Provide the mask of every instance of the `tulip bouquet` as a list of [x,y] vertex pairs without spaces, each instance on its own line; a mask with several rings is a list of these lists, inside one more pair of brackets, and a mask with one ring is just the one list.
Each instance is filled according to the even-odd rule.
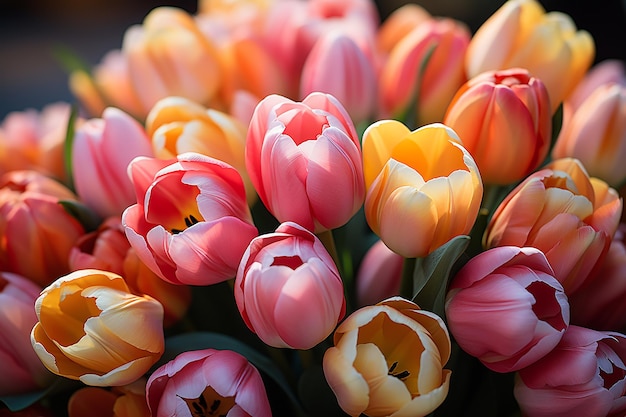
[[564,13],[546,12],[536,0],[508,0],[472,34],[463,22],[433,15],[416,4],[403,5],[382,22],[371,0],[200,0],[195,14],[172,7],[153,8],[141,24],[127,28],[121,48],[107,54],[95,68],[73,67],[68,81],[78,103],[55,103],[40,111],[13,112],[0,124],[0,390],[1,414],[52,416],[372,416],[616,417],[626,415],[626,228],[622,220],[626,146],[626,70],[621,62],[609,60],[594,64],[594,40]]

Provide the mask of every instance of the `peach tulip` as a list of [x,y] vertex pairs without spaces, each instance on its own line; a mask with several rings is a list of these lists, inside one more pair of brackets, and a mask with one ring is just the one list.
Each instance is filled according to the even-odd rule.
[[139,258],[126,237],[120,217],[112,217],[105,220],[96,231],[87,233],[79,238],[69,254],[69,264],[71,272],[81,269],[101,269],[123,276],[131,292],[136,295],[149,295],[161,303],[164,309],[164,326],[168,327],[180,320],[187,311],[191,300],[191,290],[188,286],[171,284],[163,280],[146,266]]
[[412,3],[407,3],[393,10],[381,24],[376,33],[376,39],[377,47],[384,55],[389,54],[393,47],[404,37],[419,25],[433,18],[428,11],[420,5]]
[[383,120],[369,126],[363,134],[363,163],[366,187],[365,213],[368,224],[372,229],[391,250],[405,257],[424,257],[456,236],[469,234],[478,214],[482,198],[483,186],[476,164],[453,130],[443,124],[433,124],[411,131],[403,124],[394,120]]
[[558,344],[569,324],[570,314],[568,301],[561,284],[554,278],[554,274],[544,254],[537,249],[508,246],[490,249],[470,259],[453,278],[450,284],[445,307],[448,326],[455,339],[464,351],[480,360],[486,367],[497,372],[512,372],[528,366],[547,354]]
[[478,166],[482,179],[485,183],[505,185],[519,181],[532,172],[542,164],[549,151],[552,131],[552,111],[547,91],[541,81],[524,69],[516,68],[505,70],[482,73],[461,86],[452,100],[446,112],[443,123],[454,129],[461,139],[465,148],[472,154]]
[[357,212],[362,205],[365,191],[362,172],[360,142],[352,121],[342,104],[329,94],[312,93],[299,103],[278,95],[271,95],[262,100],[257,106],[251,120],[246,142],[245,157],[249,176],[261,200],[279,222],[292,221],[316,233],[342,226]]
[[589,417],[614,417],[623,416],[626,411],[625,393],[626,379],[626,336],[613,332],[602,332],[578,326],[570,326],[557,347],[542,359],[518,372],[515,382],[514,394],[523,415],[538,417],[563,417],[575,415]]
[[150,413],[145,396],[146,378],[141,378],[136,381],[127,385],[108,389],[97,387],[88,387],[80,388],[72,394],[68,401],[68,417],[150,417]]
[[104,110],[101,118],[89,119],[76,129],[72,146],[72,166],[75,189],[82,202],[103,218],[111,216],[119,216],[129,206],[135,202],[133,186],[127,174],[127,167],[131,160],[138,156],[153,156],[150,141],[142,125],[125,112],[117,108],[109,107]]
[[583,30],[578,30],[570,16],[559,12],[546,12],[537,0],[508,0],[480,26],[472,38],[467,51],[466,70],[468,77],[472,78],[485,71],[500,70],[516,67],[525,68],[535,77],[540,79],[547,87],[553,112],[582,79],[592,64],[595,52],[594,40],[589,33]]
[[616,191],[597,178],[590,178],[579,160],[568,158],[553,161],[543,169],[532,174],[507,195],[495,211],[485,231],[484,242],[487,248],[501,246],[536,247],[545,254],[558,280],[563,286],[567,295],[571,297],[590,276],[595,274],[608,249],[611,240],[617,228],[622,211],[622,202]]
[[24,394],[40,390],[51,383],[52,374],[45,368],[32,348],[30,342],[30,331],[38,320],[33,307],[41,289],[38,285],[20,275],[4,272],[0,276],[0,361],[3,365],[2,378],[0,378],[0,396],[6,396]]
[[359,306],[371,305],[390,297],[399,295],[401,282],[404,258],[391,250],[385,245],[383,241],[378,240],[368,250],[362,260],[356,275],[356,284],[357,298]]
[[146,396],[151,415],[155,417],[180,417],[192,415],[202,415],[254,417],[271,417],[271,409],[260,373],[245,357],[233,351],[225,350],[206,349],[183,352],[171,361],[155,370],[147,381]]
[[129,384],[140,378],[160,357],[164,350],[163,319],[163,309],[160,303],[150,297],[132,295],[122,276],[106,271],[87,269],[73,272],[58,279],[43,290],[34,305],[38,320],[31,332],[31,344],[42,363],[53,373],[70,379],[79,380],[89,386],[119,386]]
[[223,161],[236,168],[244,181],[246,187],[247,199],[251,206],[256,200],[256,193],[247,174],[244,155],[247,127],[232,116],[214,109],[207,108],[186,98],[171,96],[158,101],[149,113],[146,119],[146,130],[151,139],[155,157],[163,159],[175,158],[179,154],[190,152],[197,152]]
[[42,286],[46,286],[60,276],[69,272],[68,259],[69,253],[76,240],[86,232],[80,222],[63,208],[59,201],[78,202],[77,196],[62,184],[35,171],[11,171],[0,177],[0,270],[19,274]]
[[155,273],[166,281],[174,284],[207,285],[224,281],[234,277],[242,255],[250,242],[259,233],[253,223],[250,211],[246,201],[244,186],[241,177],[233,167],[219,160],[196,153],[185,153],[178,156],[176,160],[162,160],[154,158],[139,157],[130,162],[129,171],[135,187],[137,203],[124,210],[122,218],[128,240],[139,258]]
[[330,335],[344,315],[346,308],[342,281],[334,261],[318,238],[308,230],[294,223],[287,222],[280,225],[274,233],[264,234],[252,240],[243,256],[235,279],[234,292],[236,303],[245,323],[262,341],[271,346],[305,350],[314,347]]
[[450,339],[444,322],[434,313],[420,309],[416,304],[399,297],[392,297],[375,305],[359,308],[338,326],[334,334],[334,346],[326,350],[323,359],[323,368],[326,379],[343,411],[353,417],[364,415],[372,417],[385,416],[427,416],[445,400],[448,393],[451,371],[443,368],[449,359],[451,347]]
[[69,103],[58,102],[46,105],[41,111],[30,109],[23,111],[15,111],[8,114],[0,125],[0,174],[13,170],[35,170],[61,181],[67,180],[63,158],[63,147],[70,117],[71,109]]
[[385,118],[402,116],[408,109],[413,94],[416,94],[416,114],[412,115],[418,126],[436,122],[442,122],[447,107],[459,87],[467,80],[464,69],[465,54],[471,36],[468,28],[461,22],[448,18],[435,19],[434,18],[419,24],[399,41],[391,50],[381,69],[379,85],[379,92],[381,104],[381,116]]

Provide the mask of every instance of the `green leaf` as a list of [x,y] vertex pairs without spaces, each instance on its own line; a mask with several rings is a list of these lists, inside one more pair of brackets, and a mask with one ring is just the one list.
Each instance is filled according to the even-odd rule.
[[2,403],[12,412],[20,411],[36,403],[45,398],[63,391],[73,390],[83,385],[81,383],[61,377],[57,377],[47,388],[40,390],[20,395],[6,396],[0,396],[0,403]]
[[413,272],[413,287],[414,295],[412,300],[422,308],[433,312],[444,318],[444,306],[446,293],[452,270],[458,260],[468,246],[470,241],[470,236],[462,235],[454,238],[427,256],[422,258],[417,258]]
[[82,71],[88,74],[90,73],[90,69],[88,64],[73,51],[65,45],[58,44],[53,47],[52,51],[53,55],[60,64],[63,69],[69,74],[75,71]]
[[82,225],[86,232],[94,231],[98,228],[102,221],[102,220],[95,212],[79,201],[69,200],[60,200],[59,203],[66,211],[69,214],[76,218]]
[[247,358],[249,362],[266,375],[286,394],[292,405],[295,412],[300,416],[306,416],[297,398],[287,380],[276,364],[271,359],[237,339],[223,334],[211,332],[191,332],[166,338],[165,351],[157,366],[167,363],[181,353],[193,350],[211,349],[222,350],[230,350],[238,353]]
[[72,157],[73,145],[75,130],[75,124],[77,116],[78,111],[76,106],[72,106],[71,112],[68,121],[66,129],[66,133],[64,141],[64,165],[67,178],[67,182],[70,189],[74,190],[73,172],[72,163]]

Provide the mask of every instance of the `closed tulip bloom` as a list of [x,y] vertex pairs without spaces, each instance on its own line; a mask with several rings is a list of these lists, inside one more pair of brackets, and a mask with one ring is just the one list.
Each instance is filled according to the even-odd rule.
[[24,277],[14,274],[5,272],[0,274],[0,361],[3,365],[2,376],[0,380],[0,397],[18,395],[40,390],[51,382],[51,373],[45,368],[32,348],[30,341],[30,333],[37,320],[33,306],[41,290],[39,286]]
[[595,47],[593,39],[589,33],[583,30],[578,30],[570,16],[559,12],[546,12],[537,0],[508,0],[495,13],[482,24],[473,36],[467,51],[466,70],[468,77],[472,78],[485,71],[500,70],[516,67],[525,68],[535,77],[540,79],[545,85],[549,94],[552,110],[556,110],[561,103],[582,79],[592,63],[595,53]]
[[416,117],[417,126],[442,121],[448,105],[459,87],[467,80],[464,68],[465,53],[470,39],[469,29],[463,23],[447,18],[431,19],[420,24],[412,31],[403,37],[391,50],[381,69],[379,85],[383,118],[393,118],[401,116],[410,104],[412,94],[416,93],[417,112]]
[[75,189],[82,202],[102,217],[119,216],[129,206],[135,202],[135,197],[132,183],[128,177],[127,170],[128,165],[132,159],[138,156],[153,156],[150,140],[143,127],[128,114],[117,108],[110,107],[104,110],[101,118],[89,119],[76,129],[72,146],[72,165]]
[[141,378],[130,384],[109,389],[97,387],[88,387],[80,388],[72,394],[68,401],[68,417],[150,417],[150,413],[145,396],[146,378]]
[[356,277],[356,282],[357,298],[359,306],[371,305],[390,297],[398,295],[400,291],[403,264],[404,258],[391,250],[385,245],[383,241],[379,240],[372,245],[363,258],[358,270]]
[[228,350],[205,349],[201,350],[183,352],[171,361],[154,371],[148,380],[146,391],[146,397],[152,417],[183,417],[191,415],[208,415],[252,417],[271,417],[271,409],[260,373],[246,358],[235,352]]
[[68,255],[76,240],[86,232],[78,220],[67,212],[59,202],[64,201],[77,202],[77,196],[60,183],[35,171],[11,171],[0,177],[0,270],[19,274],[44,287],[60,276],[69,272]]
[[514,395],[524,415],[536,417],[563,417],[577,415],[588,417],[614,417],[623,416],[626,411],[625,391],[626,379],[626,335],[614,332],[602,332],[578,326],[570,326],[555,349],[539,361],[519,371],[516,377]]
[[299,103],[278,95],[269,95],[258,104],[253,115],[248,132],[245,153],[246,165],[252,182],[261,200],[279,222],[292,221],[316,233],[342,226],[355,214],[362,205],[365,192],[362,167],[360,142],[352,121],[341,103],[329,94],[312,93]]
[[178,156],[176,160],[165,160],[141,157],[134,159],[128,168],[135,187],[137,203],[124,210],[122,218],[128,240],[139,258],[155,273],[166,281],[174,284],[207,285],[224,281],[234,277],[242,255],[250,242],[259,233],[253,223],[241,177],[233,167],[219,160],[196,153],[185,153]]
[[554,278],[552,270],[544,254],[534,248],[522,248],[507,246],[488,250],[474,257],[453,277],[448,292],[445,306],[447,321],[450,331],[462,349],[482,362],[486,367],[497,372],[512,372],[525,367],[543,357],[557,345],[569,325],[570,314],[568,301],[561,284]]
[[164,309],[164,326],[168,327],[183,317],[187,310],[191,301],[191,289],[184,285],[176,285],[166,282],[148,268],[139,258],[126,237],[120,217],[112,217],[105,220],[96,231],[87,233],[79,238],[69,254],[69,264],[71,272],[81,269],[101,269],[123,276],[132,293],[138,295],[149,295],[161,303]]
[[519,181],[535,170],[543,162],[549,151],[552,131],[552,112],[547,91],[541,81],[524,69],[512,69],[482,73],[467,82],[459,89],[449,105],[443,123],[454,129],[461,139],[465,148],[471,153],[479,168],[482,179],[485,183],[505,185]]
[[421,24],[433,18],[428,11],[420,5],[412,3],[407,3],[393,10],[385,20],[381,24],[376,34],[376,40],[378,49],[384,54],[388,54],[399,41],[416,27]]
[[246,325],[268,345],[281,348],[310,349],[321,342],[330,335],[344,315],[346,308],[342,281],[334,261],[318,238],[309,231],[294,223],[287,222],[280,225],[275,232],[259,236],[252,241],[243,256],[236,276],[234,293],[237,306]]
[[247,129],[245,125],[233,117],[227,114],[214,109],[207,108],[186,98],[171,96],[157,102],[146,118],[146,131],[151,138],[155,157],[163,159],[174,158],[178,155],[188,152],[200,153],[223,161],[234,167],[243,178],[246,189],[248,201],[253,204],[256,200],[256,192],[250,181],[246,170],[244,153]]
[[305,97],[312,93],[317,91],[331,94],[343,104],[353,120],[357,123],[368,120],[374,111],[376,100],[376,88],[377,82],[374,63],[351,37],[339,31],[331,31],[320,37],[314,45],[305,62],[302,72],[300,84],[300,97]]
[[543,169],[532,174],[507,195],[495,211],[487,227],[484,237],[485,246],[489,248],[500,246],[536,247],[544,253],[568,296],[573,295],[587,279],[595,274],[608,249],[611,240],[617,228],[622,211],[622,202],[616,191],[599,179],[589,177],[581,162],[575,159],[567,158],[554,161]]
[[365,202],[365,213],[368,224],[372,229],[391,250],[405,257],[424,257],[456,236],[468,234],[476,220],[482,199],[483,185],[475,162],[454,131],[443,124],[433,124],[411,131],[403,124],[394,120],[383,120],[369,126],[363,134],[363,163],[367,194]]
[[35,303],[35,309],[39,322],[32,328],[31,339],[33,348],[45,366],[55,374],[93,386],[117,386],[129,384],[140,378],[160,358],[164,349],[163,322],[163,308],[159,302],[147,296],[138,296],[131,294],[122,276],[105,271],[88,269],[76,271],[60,278],[44,289]]
[[344,412],[353,417],[364,415],[371,417],[386,416],[426,416],[436,409],[446,398],[449,386],[451,371],[443,368],[449,359],[451,346],[447,329],[443,321],[434,313],[420,309],[416,304],[399,297],[392,297],[375,305],[359,308],[338,326],[334,334],[334,345],[324,353],[323,368],[326,379]]

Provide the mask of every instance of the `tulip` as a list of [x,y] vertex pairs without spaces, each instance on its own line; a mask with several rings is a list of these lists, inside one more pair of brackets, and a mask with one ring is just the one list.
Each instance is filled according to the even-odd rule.
[[342,105],[330,94],[312,93],[301,102],[295,102],[279,95],[269,95],[258,104],[252,117],[246,140],[245,158],[248,172],[261,200],[279,222],[293,221],[316,233],[337,228],[345,224],[362,206],[365,191],[363,181],[360,142],[352,121]]
[[445,306],[448,326],[455,339],[464,351],[480,360],[485,366],[494,371],[503,373],[516,371],[535,362],[552,350],[558,344],[569,324],[570,314],[568,301],[561,284],[554,278],[552,269],[544,254],[535,248],[522,248],[507,246],[488,250],[470,259],[453,278],[448,291]]
[[421,6],[413,3],[407,3],[393,10],[381,24],[376,33],[376,41],[378,49],[384,54],[388,54],[396,44],[416,27],[432,18],[429,12]]
[[340,31],[329,32],[318,39],[306,59],[302,72],[300,84],[300,97],[305,97],[314,92],[318,91],[330,94],[337,98],[345,107],[351,117],[356,123],[366,121],[374,112],[376,101],[376,87],[377,83],[374,64],[352,38]]
[[148,115],[146,121],[146,131],[151,138],[155,157],[163,159],[175,158],[179,154],[190,152],[197,152],[221,160],[236,168],[244,181],[249,203],[254,203],[256,199],[256,192],[249,179],[245,165],[244,152],[247,128],[239,121],[227,114],[213,109],[208,109],[201,105],[183,97],[168,97],[157,102]]
[[374,305],[358,309],[339,325],[334,334],[334,345],[325,352],[323,359],[323,368],[326,379],[340,406],[349,415],[355,417],[363,414],[371,417],[384,416],[426,416],[436,409],[446,398],[449,386],[451,371],[443,368],[449,359],[451,346],[449,335],[444,322],[434,313],[420,309],[416,304],[399,297],[393,297]]
[[60,276],[69,272],[68,255],[76,240],[85,233],[83,226],[58,203],[62,201],[77,202],[77,196],[60,183],[35,171],[11,171],[0,177],[0,271],[12,272],[23,276],[42,286],[46,286]]
[[554,161],[543,169],[532,174],[508,194],[495,211],[487,227],[483,240],[486,248],[502,246],[535,247],[544,253],[553,269],[557,279],[563,286],[568,296],[572,296],[586,280],[595,274],[608,249],[611,239],[617,228],[622,211],[622,202],[616,191],[599,179],[589,177],[581,162],[575,159],[567,158]]
[[366,188],[365,213],[368,224],[372,229],[391,250],[405,257],[424,257],[456,236],[468,234],[478,214],[482,197],[483,186],[476,164],[453,130],[443,124],[431,124],[412,131],[400,122],[392,120],[383,120],[369,126],[363,134],[363,163]]
[[314,347],[329,336],[343,317],[346,309],[342,281],[334,261],[318,238],[308,230],[294,223],[287,222],[280,225],[275,232],[259,236],[251,241],[242,258],[235,280],[234,293],[237,306],[245,323],[262,341],[271,346],[305,350]]
[[51,374],[43,365],[31,347],[30,340],[30,332],[37,320],[33,306],[40,292],[41,288],[30,280],[15,274],[5,272],[0,274],[0,361],[3,365],[2,378],[0,378],[0,396],[6,396],[24,394],[42,389],[51,382]]
[[127,239],[119,217],[113,217],[105,220],[96,231],[85,234],[79,238],[69,254],[69,264],[71,272],[81,269],[101,269],[123,276],[131,292],[136,295],[148,295],[161,303],[164,309],[164,326],[168,327],[177,322],[183,317],[187,310],[191,301],[191,290],[188,286],[171,284],[163,280],[146,266],[139,258]]
[[514,395],[524,415],[540,417],[562,417],[576,415],[590,417],[623,416],[626,411],[626,403],[624,399],[624,387],[626,383],[626,336],[613,332],[601,332],[578,326],[570,326],[555,349],[539,361],[519,371],[516,377]]
[[40,360],[53,373],[70,379],[79,380],[89,386],[119,386],[129,384],[140,378],[160,357],[164,351],[163,320],[163,309],[160,303],[150,297],[132,295],[122,276],[105,271],[88,269],[73,272],[58,279],[43,290],[34,305],[38,320],[31,332],[31,343]]
[[385,245],[383,241],[379,240],[372,245],[363,258],[357,272],[356,279],[357,300],[360,306],[371,305],[390,297],[399,295],[401,282],[404,258],[391,250]]
[[70,116],[70,103],[58,102],[46,105],[41,111],[30,109],[25,111],[8,113],[0,125],[0,173],[16,170],[35,170],[61,181],[66,181],[65,167],[63,163],[63,147]]
[[505,185],[519,181],[527,176],[542,164],[549,151],[552,131],[552,114],[548,94],[542,82],[522,68],[481,73],[460,87],[450,104],[444,118],[444,123],[454,129],[461,139],[465,148],[472,154],[479,168],[482,179],[485,183]]
[[68,417],[150,417],[150,413],[145,396],[146,378],[141,378],[136,381],[128,385],[118,387],[114,387],[110,390],[98,387],[87,387],[81,388],[74,392],[69,399],[68,404]]
[[547,88],[553,112],[582,79],[592,64],[595,52],[594,41],[590,34],[583,30],[578,30],[570,16],[559,12],[546,12],[537,0],[509,0],[481,25],[473,36],[467,50],[466,71],[468,77],[472,78],[485,71],[500,70],[516,67],[525,68],[535,77],[541,80]]
[[128,114],[116,108],[109,107],[102,113],[102,118],[90,119],[77,128],[72,145],[72,164],[75,188],[82,202],[102,217],[117,216],[135,201],[133,186],[127,175],[127,166],[135,156],[153,156],[150,140],[142,126]]
[[166,281],[174,284],[209,285],[233,278],[245,249],[258,232],[254,225],[246,200],[244,187],[241,177],[233,167],[219,160],[196,153],[185,153],[177,156],[177,160],[162,160],[142,157],[134,158],[129,167],[138,202],[126,209],[121,217],[128,240],[141,261],[156,274]]
[[244,357],[236,352],[226,350],[204,349],[206,350],[187,351],[180,354],[174,359],[156,370],[148,379],[146,396],[151,415],[155,417],[180,417],[192,415],[227,415],[247,417],[271,417],[271,411],[262,378],[258,370]]
[[583,79],[577,84],[575,89],[567,98],[563,104],[564,118],[566,118],[566,113],[576,111],[580,106],[594,90],[604,85],[615,84],[626,86],[626,64],[620,60],[614,59],[605,59],[592,67],[585,75]]
[[620,187],[626,180],[626,166],[622,163],[626,157],[626,85],[612,84],[605,84],[595,89],[564,122],[563,126],[552,152],[553,158],[573,157],[579,159],[591,175],[607,182],[613,187]]
[[403,37],[391,50],[381,70],[379,85],[383,118],[396,117],[407,111],[413,94],[417,94],[416,99],[417,108],[416,121],[418,126],[441,121],[450,102],[459,87],[467,80],[464,69],[465,53],[471,36],[468,28],[460,22],[447,18],[431,19],[419,24],[415,29]]

